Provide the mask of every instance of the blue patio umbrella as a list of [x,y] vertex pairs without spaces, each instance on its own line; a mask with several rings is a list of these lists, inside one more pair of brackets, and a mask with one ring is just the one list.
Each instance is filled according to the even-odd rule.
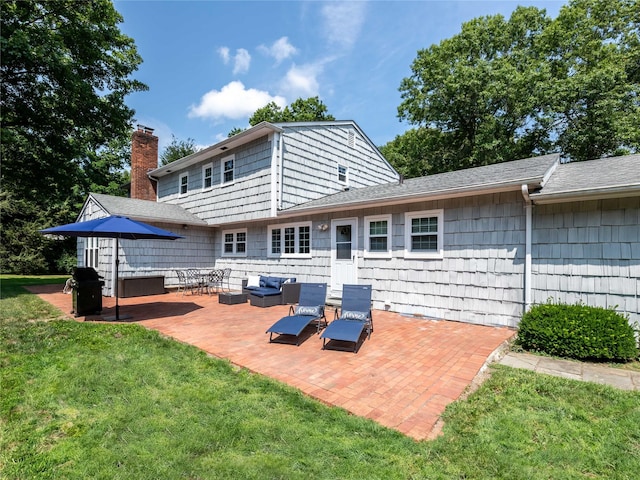
[[132,240],[147,239],[152,239],[175,240],[183,237],[166,230],[121,216],[114,215],[107,217],[86,221],[67,224],[55,227],[40,230],[41,233],[49,235],[56,235],[68,237],[85,237],[116,238],[116,254],[114,286],[116,301],[116,311],[115,320],[120,320],[118,298],[118,268],[119,264],[118,251],[119,250],[118,239],[128,239]]

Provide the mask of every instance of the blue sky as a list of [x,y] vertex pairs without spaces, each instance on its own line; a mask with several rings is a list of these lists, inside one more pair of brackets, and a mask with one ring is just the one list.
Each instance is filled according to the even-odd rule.
[[224,139],[233,127],[246,128],[252,112],[273,100],[283,107],[298,98],[319,97],[337,120],[354,120],[377,146],[384,145],[411,127],[397,119],[397,109],[401,102],[398,89],[403,78],[410,76],[410,68],[419,51],[459,33],[462,23],[480,16],[501,14],[507,17],[519,5],[534,5],[544,9],[553,18],[565,2],[548,0],[512,1],[358,1],[354,2],[322,1],[151,1],[115,0],[115,8],[125,17],[120,29],[133,39],[144,62],[133,76],[149,86],[149,91],[127,96],[127,104],[136,110],[135,122],[154,128],[162,148],[169,144],[173,135],[182,140],[192,138],[198,146],[207,146]]

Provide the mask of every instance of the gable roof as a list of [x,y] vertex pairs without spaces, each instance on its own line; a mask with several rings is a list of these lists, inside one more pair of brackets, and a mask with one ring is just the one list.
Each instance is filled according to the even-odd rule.
[[207,226],[208,224],[203,220],[181,207],[173,204],[108,195],[95,193],[90,193],[80,214],[81,217],[88,203],[92,200],[110,215],[119,215],[128,217],[139,221],[158,222],[198,226]]
[[283,132],[288,128],[303,127],[317,127],[348,126],[354,128],[359,134],[389,167],[394,170],[378,149],[359,126],[352,120],[342,120],[338,121],[320,121],[298,122],[277,122],[279,123],[262,122],[242,132],[221,141],[204,149],[153,170],[148,173],[150,177],[156,179],[185,168],[217,155],[222,155],[228,150],[244,145],[256,139],[272,133]]
[[385,184],[345,191],[292,207],[278,214],[284,216],[309,212],[313,213],[385,205],[389,205],[420,201],[508,191],[520,190],[522,185],[526,184],[531,188],[536,188],[542,185],[559,161],[559,154],[552,154],[543,156],[443,173],[405,180],[402,182]]
[[624,156],[598,159],[594,160],[561,164],[557,168],[549,180],[540,191],[529,195],[536,204],[608,198],[626,196],[640,196],[640,154]]

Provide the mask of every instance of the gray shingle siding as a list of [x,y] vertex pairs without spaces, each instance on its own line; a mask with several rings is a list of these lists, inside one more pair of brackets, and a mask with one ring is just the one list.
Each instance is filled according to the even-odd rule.
[[640,197],[624,198],[544,205],[536,206],[533,225],[533,298],[535,303],[543,303],[550,299],[570,303],[581,302],[585,304],[614,309],[629,316],[630,320],[640,322],[640,235]]
[[[345,187],[356,188],[393,181],[399,176],[384,160],[378,151],[368,143],[352,124],[338,126],[326,125],[318,127],[306,125],[285,127],[282,177],[283,191],[281,206],[284,209],[323,197],[329,194],[342,191]],[[348,183],[342,183],[338,181],[338,164],[347,168]]]
[[[159,179],[158,186],[158,201],[179,205],[201,218],[209,224],[217,224],[253,220],[270,216],[271,208],[271,150],[272,142],[265,136],[242,147],[205,160]],[[221,184],[221,166],[222,160],[232,155],[234,156],[234,182],[227,184]],[[202,167],[211,163],[213,168],[213,180],[211,189],[202,189]],[[178,192],[180,177],[186,172],[189,176],[189,185],[187,194],[180,196]]]

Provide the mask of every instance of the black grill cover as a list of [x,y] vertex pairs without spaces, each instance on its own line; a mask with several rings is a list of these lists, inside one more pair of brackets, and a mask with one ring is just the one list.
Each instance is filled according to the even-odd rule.
[[72,276],[76,283],[79,285],[90,282],[96,282],[100,281],[102,277],[96,272],[96,270],[90,267],[75,267],[73,269]]

